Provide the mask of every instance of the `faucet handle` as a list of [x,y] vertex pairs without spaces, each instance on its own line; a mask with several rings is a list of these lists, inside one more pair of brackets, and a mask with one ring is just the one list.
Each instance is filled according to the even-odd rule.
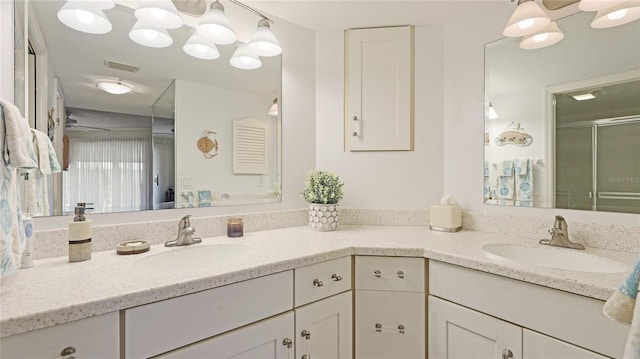
[[178,227],[179,225],[179,229],[183,229],[189,227],[190,227],[190,219],[188,219],[192,216],[189,214],[190,215],[185,215],[180,221]]

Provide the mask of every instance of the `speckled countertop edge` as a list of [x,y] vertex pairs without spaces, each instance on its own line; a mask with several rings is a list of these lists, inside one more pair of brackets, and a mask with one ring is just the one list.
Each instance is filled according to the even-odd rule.
[[[434,232],[423,226],[376,226],[350,225],[333,232],[315,232],[305,227],[295,227],[248,233],[242,238],[213,237],[204,239],[204,245],[223,244],[238,244],[252,248],[251,254],[240,260],[207,268],[181,271],[154,272],[135,269],[135,263],[145,257],[169,250],[161,245],[155,245],[150,252],[141,255],[117,256],[114,251],[93,252],[93,260],[69,264],[65,256],[36,261],[34,268],[20,271],[16,274],[2,280],[0,288],[0,337],[4,337],[196,292],[349,255],[368,255],[424,257],[602,300],[606,300],[626,276],[626,272],[609,274],[576,272],[542,267],[498,259],[487,255],[482,249],[485,244],[503,243],[536,246],[535,240],[503,235],[468,231],[453,233]],[[631,253],[587,248],[586,252],[631,265],[635,256]]]

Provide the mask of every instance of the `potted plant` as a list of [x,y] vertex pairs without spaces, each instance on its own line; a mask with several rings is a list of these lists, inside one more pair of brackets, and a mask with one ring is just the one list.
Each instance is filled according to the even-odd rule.
[[338,223],[338,216],[339,202],[343,197],[343,188],[344,184],[337,175],[331,172],[316,169],[309,172],[305,185],[306,187],[301,193],[304,199],[310,204],[309,211],[309,225],[312,229],[320,231],[332,231],[337,229]]

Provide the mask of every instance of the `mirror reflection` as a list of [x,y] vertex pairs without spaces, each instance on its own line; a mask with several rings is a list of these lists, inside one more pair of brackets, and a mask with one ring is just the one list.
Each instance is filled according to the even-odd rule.
[[485,140],[484,193],[485,203],[511,206],[560,208],[633,213],[640,213],[640,128],[640,21],[605,29],[590,28],[593,13],[582,12],[556,21],[566,37],[552,46],[528,51],[519,47],[520,38],[503,39],[485,45]]
[[[216,46],[221,56],[213,61],[189,56],[182,47],[191,38],[200,16],[184,14],[185,26],[167,31],[173,39],[173,45],[163,48],[146,47],[132,41],[129,34],[136,22],[134,11],[137,1],[116,1],[115,7],[103,11],[114,28],[107,34],[89,34],[69,28],[58,19],[57,13],[66,4],[64,0],[16,1],[16,84],[17,88],[16,102],[35,129],[47,134],[63,169],[62,173],[50,175],[44,194],[38,199],[49,208],[24,206],[31,216],[68,214],[78,202],[94,202],[95,212],[112,212],[276,202],[281,201],[280,116],[270,110],[281,94],[281,56],[260,57],[261,67],[249,71],[230,66],[230,59],[237,48],[235,44]],[[253,32],[260,17],[229,3],[227,13],[234,25]],[[103,80],[109,85],[123,84],[131,91],[124,94],[108,93],[97,84]],[[249,38],[238,31],[239,42]],[[28,22],[28,37],[21,29]]]

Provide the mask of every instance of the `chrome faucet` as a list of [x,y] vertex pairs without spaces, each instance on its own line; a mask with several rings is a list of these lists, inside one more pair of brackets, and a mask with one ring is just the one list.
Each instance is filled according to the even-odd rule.
[[586,248],[582,244],[570,241],[568,231],[568,226],[566,220],[562,216],[556,215],[553,227],[548,230],[551,235],[551,239],[541,239],[539,242],[540,244],[547,245],[576,249],[584,250]]
[[200,238],[194,238],[193,236],[195,229],[191,227],[189,219],[191,215],[185,215],[180,221],[178,225],[178,233],[176,239],[165,242],[165,247],[184,246],[203,242]]

